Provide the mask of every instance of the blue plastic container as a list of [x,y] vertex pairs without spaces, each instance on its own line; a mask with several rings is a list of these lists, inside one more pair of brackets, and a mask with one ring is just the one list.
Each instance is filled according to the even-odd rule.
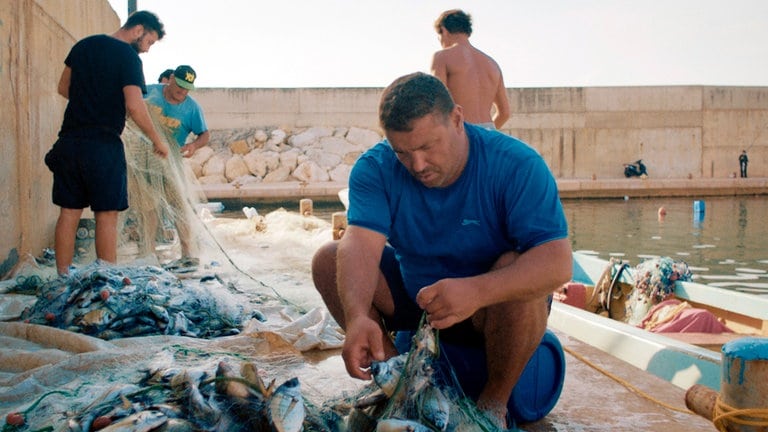
[[704,213],[705,211],[705,202],[701,200],[695,200],[693,203],[693,209],[694,213]]
[[[539,346],[529,361],[510,397],[507,405],[509,413],[517,423],[527,423],[537,421],[544,417],[553,409],[560,397],[565,377],[565,359],[561,343],[553,332],[547,329]],[[473,400],[477,399],[488,377],[484,349],[452,345],[442,343],[441,351],[447,358],[454,370],[464,393]],[[403,353],[409,349],[412,332],[399,332],[396,341],[397,349]]]

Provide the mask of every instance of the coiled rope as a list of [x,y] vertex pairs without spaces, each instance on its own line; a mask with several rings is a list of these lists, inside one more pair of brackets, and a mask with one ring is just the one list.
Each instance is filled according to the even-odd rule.
[[751,426],[759,426],[764,427],[768,426],[768,408],[749,408],[741,409],[735,408],[723,402],[719,394],[715,404],[712,421],[718,431],[726,431],[729,424],[735,424]]

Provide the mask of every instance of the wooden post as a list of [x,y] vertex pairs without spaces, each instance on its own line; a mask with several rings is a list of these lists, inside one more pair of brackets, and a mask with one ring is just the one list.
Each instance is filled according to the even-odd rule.
[[692,411],[708,420],[712,421],[716,402],[718,395],[716,391],[706,386],[699,384],[695,384],[688,389],[685,395],[685,399],[686,407]]
[[313,203],[311,199],[302,199],[301,198],[300,203],[299,211],[302,216],[312,216],[313,214]]
[[[730,432],[763,432],[768,430],[768,376],[768,338],[762,337],[745,337],[725,343],[722,348],[722,363],[720,397],[723,406],[717,405],[712,419],[719,430],[726,430]],[[730,419],[727,414],[739,410],[753,410],[748,413],[735,413]],[[750,421],[760,426],[743,424]],[[722,419],[717,418],[722,414]]]
[[339,240],[342,236],[347,227],[347,219],[346,212],[334,212],[332,215],[332,222],[333,240]]

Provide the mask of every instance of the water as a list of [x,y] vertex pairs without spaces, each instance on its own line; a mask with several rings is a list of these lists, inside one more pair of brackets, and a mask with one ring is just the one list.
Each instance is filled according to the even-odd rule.
[[[765,242],[768,232],[765,218],[768,213],[768,200],[760,197],[711,197],[704,200],[704,213],[694,213],[694,199],[686,198],[633,199],[625,200],[565,200],[564,205],[568,221],[573,250],[589,251],[603,258],[619,257],[635,265],[648,256],[667,256],[688,262],[697,282],[758,294],[768,294],[768,247]],[[664,207],[667,213],[665,217],[659,218],[659,207]]]
[[[618,257],[634,265],[646,258],[654,256],[667,256],[687,262],[697,282],[750,293],[768,295],[768,225],[765,221],[768,210],[768,201],[763,197],[710,197],[704,198],[605,199],[597,200],[564,200],[563,204],[569,224],[569,234],[574,250],[594,254],[602,258]],[[314,215],[330,223],[332,213],[344,210],[340,203],[314,202]],[[298,212],[298,201],[266,205],[250,204],[263,214],[282,207],[292,212]],[[216,216],[242,218],[242,203],[226,203],[226,211]],[[704,202],[704,213],[693,212],[696,199]],[[667,214],[661,219],[658,214],[659,207],[665,207]]]

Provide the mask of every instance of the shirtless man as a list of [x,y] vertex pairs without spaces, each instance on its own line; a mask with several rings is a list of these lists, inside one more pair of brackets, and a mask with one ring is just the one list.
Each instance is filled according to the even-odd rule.
[[430,72],[447,86],[455,102],[463,107],[465,121],[491,128],[500,129],[508,119],[510,114],[509,103],[500,66],[490,57],[470,44],[469,39],[472,32],[471,17],[460,9],[444,11],[435,22],[435,28],[439,36],[439,40],[443,49],[434,53]]

